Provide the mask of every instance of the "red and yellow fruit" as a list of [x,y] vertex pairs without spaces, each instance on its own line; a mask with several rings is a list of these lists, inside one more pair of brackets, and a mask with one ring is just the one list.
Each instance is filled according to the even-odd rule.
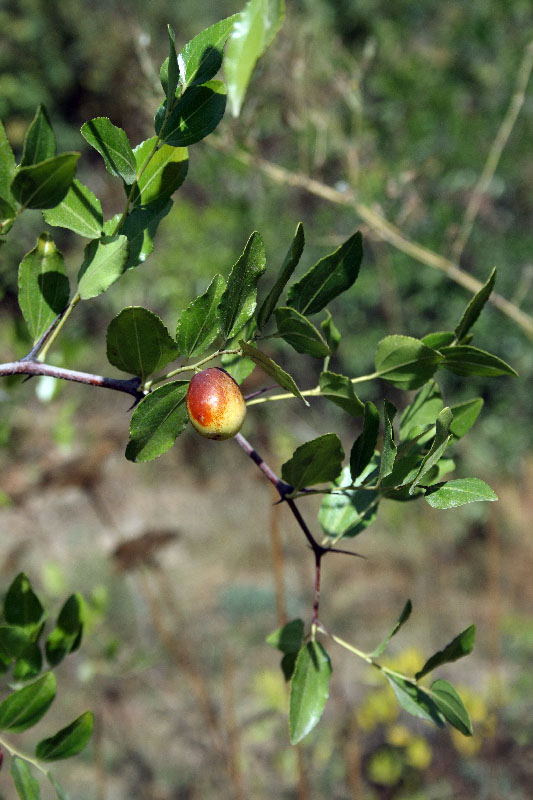
[[246,405],[241,391],[238,385],[230,375],[223,369],[217,367],[206,369],[194,375],[190,382],[187,394],[187,409],[191,423],[198,433],[210,439],[223,440],[231,438],[238,433],[244,421],[246,413]]

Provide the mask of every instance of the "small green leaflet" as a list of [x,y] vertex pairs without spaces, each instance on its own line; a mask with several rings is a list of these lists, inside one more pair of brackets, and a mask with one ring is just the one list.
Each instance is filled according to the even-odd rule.
[[378,345],[375,356],[375,369],[379,376],[398,388],[403,389],[413,389],[418,388],[431,378],[443,358],[441,354],[414,338],[400,335],[392,335],[384,338]]
[[494,501],[498,500],[496,493],[483,481],[477,478],[473,477],[453,480],[433,486],[426,490],[424,497],[427,503],[432,507],[438,509],[444,509],[455,508],[468,503],[480,501]]
[[227,82],[231,110],[233,117],[238,117],[240,112],[246,91],[257,60],[263,55],[273,40],[283,23],[285,12],[284,0],[249,0],[246,6],[237,16],[226,50],[224,61],[224,70]]
[[442,347],[440,351],[445,359],[438,365],[455,374],[463,376],[473,375],[485,377],[493,377],[507,375],[516,377],[518,373],[509,365],[499,357],[474,347],[466,345],[458,345],[451,347]]
[[476,628],[474,624],[470,626],[453,639],[446,647],[436,653],[428,659],[420,671],[416,673],[415,678],[418,681],[427,674],[443,664],[453,662],[471,653],[474,645]]
[[409,489],[409,494],[412,495],[418,485],[429,472],[437,463],[444,453],[450,442],[453,437],[449,434],[449,430],[453,417],[450,408],[446,407],[439,413],[436,422],[436,430],[435,437],[430,449],[422,461],[418,472]]
[[320,373],[319,382],[320,392],[321,396],[338,406],[351,415],[351,416],[358,417],[362,415],[364,410],[364,406],[355,393],[352,382],[348,377],[327,371]]
[[19,166],[24,167],[36,164],[54,156],[56,152],[56,146],[55,137],[49,117],[45,107],[39,104],[35,116],[28,129],[25,136],[21,161]]
[[428,334],[421,339],[422,343],[433,349],[438,350],[444,346],[452,345],[455,340],[455,333],[452,331],[442,331]]
[[296,231],[277,278],[272,288],[263,302],[257,314],[257,324],[260,329],[264,328],[271,316],[275,308],[279,298],[299,262],[304,247],[305,241],[303,224],[299,221]]
[[308,319],[298,312],[291,308],[287,307],[275,308],[275,315],[278,331],[281,337],[299,353],[306,354],[318,358],[324,358],[330,354],[328,346],[317,329]]
[[167,118],[166,113],[167,105],[166,101],[160,106],[156,113],[154,122],[156,133],[162,137],[162,142],[175,147],[184,147],[194,144],[209,135],[218,125],[224,114],[226,103],[226,90],[224,84],[220,81],[213,80],[198,86],[190,86],[178,101]]
[[265,373],[271,377],[283,388],[287,391],[303,401],[308,406],[308,402],[302,395],[293,378],[269,357],[256,347],[242,340],[238,343],[242,350],[243,354],[256,363]]
[[43,740],[38,743],[35,750],[36,758],[42,761],[54,761],[69,758],[78,754],[84,749],[91,737],[94,726],[94,717],[92,712],[87,711],[67,726],[51,737]]
[[12,777],[18,796],[21,800],[40,800],[41,796],[38,782],[31,773],[27,762],[18,756],[13,756],[11,760],[10,773]]
[[50,236],[44,233],[39,236],[35,248],[25,255],[19,267],[18,283],[19,287],[18,300],[22,313],[34,342],[38,340],[51,324],[59,313],[63,311],[68,303],[70,294],[70,288],[63,257]]
[[322,716],[329,694],[329,684],[332,671],[331,664],[328,654],[319,642],[313,641],[304,645],[298,653],[290,686],[289,721],[290,742],[294,745],[303,739],[316,725]]
[[235,14],[214,24],[201,32],[185,45],[178,56],[179,74],[179,80],[184,90],[190,85],[204,83],[214,77],[221,65],[224,45],[239,15]]
[[350,453],[350,468],[352,480],[356,480],[371,461],[376,447],[379,431],[379,424],[380,420],[378,410],[372,402],[368,401],[364,407],[363,426],[361,434],[355,441]]
[[0,732],[5,730],[17,733],[21,732],[36,724],[48,710],[55,697],[56,691],[56,681],[53,673],[47,672],[40,679],[29,685],[10,694],[0,705]]
[[58,156],[47,159],[36,164],[18,169],[11,184],[11,190],[14,196],[23,208],[30,208],[45,209],[55,207],[66,195],[75,176],[77,162],[81,154],[77,152],[67,152]]
[[178,435],[182,433],[188,421],[188,415],[186,405],[186,396],[189,381],[174,381],[161,386],[146,396],[136,408],[132,416],[130,426],[130,438],[126,450],[126,458],[131,461],[143,462],[155,459],[170,449],[173,445]]
[[287,304],[306,316],[319,312],[332,300],[352,286],[358,276],[363,254],[361,233],[357,232],[336,250],[319,261],[296,283],[291,286],[288,296]]
[[337,350],[341,340],[341,334],[334,323],[330,312],[326,308],[326,318],[320,324],[331,354],[333,355]]
[[224,278],[220,275],[216,275],[205,293],[194,300],[182,313],[178,321],[176,332],[176,339],[180,352],[189,358],[204,353],[218,335],[220,329],[217,309],[226,286]]
[[[352,481],[349,467],[345,467],[338,478],[331,486],[333,493],[325,495],[319,511],[318,520],[324,532],[329,538],[337,540],[345,536],[353,537],[365,530],[376,518],[380,496],[377,491],[358,488],[341,491],[344,487],[352,486]],[[375,475],[379,466],[379,460],[376,456],[359,476],[356,484]]]
[[237,334],[253,314],[256,306],[257,282],[266,269],[266,259],[263,241],[259,233],[254,231],[249,239],[242,254],[232,269],[218,307],[218,313],[222,335],[228,340]]
[[461,699],[452,685],[443,679],[438,679],[431,686],[431,696],[439,710],[444,716],[450,724],[466,736],[471,736],[473,732],[471,722],[467,711]]
[[128,184],[132,184],[136,178],[136,164],[134,155],[126,133],[123,129],[115,125],[106,117],[97,117],[83,124],[81,128],[81,134],[92,147],[97,150],[104,160],[106,170],[113,176],[120,177]]
[[408,599],[398,619],[390,632],[381,642],[370,655],[371,658],[377,658],[382,655],[391,639],[400,629],[410,617],[412,610],[412,603]]
[[45,648],[47,661],[51,666],[55,666],[61,662],[66,655],[76,650],[81,643],[85,614],[85,607],[83,598],[78,592],[69,597],[63,606],[58,617],[56,625],[47,638]]
[[379,481],[381,481],[392,472],[396,457],[397,449],[394,438],[393,422],[397,412],[396,407],[386,399],[384,405],[384,431],[382,451],[380,466]]
[[383,674],[390,684],[399,703],[407,712],[414,716],[433,722],[440,727],[444,727],[444,717],[435,701],[426,690],[416,685],[411,681],[383,670]]
[[332,432],[318,437],[298,447],[291,458],[282,465],[282,479],[297,491],[306,487],[335,480],[341,472],[344,453],[339,437]]
[[43,216],[48,225],[66,228],[81,236],[91,239],[97,239],[102,235],[103,217],[101,203],[91,190],[75,178],[64,199],[55,208],[43,211]]
[[[144,205],[169,199],[174,192],[179,188],[185,179],[188,169],[188,152],[186,147],[173,147],[167,144],[161,144],[154,154],[153,151],[158,141],[155,136],[137,145],[133,152],[137,170],[140,176],[133,197],[134,205]],[[153,153],[147,166],[145,168],[146,160]],[[125,187],[128,192],[130,187]]]
[[161,369],[180,354],[178,347],[160,318],[150,310],[137,306],[133,306],[124,309],[112,320],[107,330],[107,358],[112,365],[123,371],[139,377],[144,384],[148,376]]
[[82,299],[88,299],[96,296],[104,292],[119,279],[124,270],[128,256],[128,238],[124,235],[117,236],[106,236],[91,242],[86,246],[84,259],[78,274],[78,291]]
[[477,292],[468,305],[460,321],[455,329],[455,337],[457,342],[461,342],[467,334],[478,318],[492,291],[495,283],[497,269],[494,267],[489,278],[482,288]]

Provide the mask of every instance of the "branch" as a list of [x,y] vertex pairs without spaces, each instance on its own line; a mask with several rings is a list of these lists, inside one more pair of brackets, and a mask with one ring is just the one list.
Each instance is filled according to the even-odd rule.
[[114,390],[131,395],[138,401],[144,397],[144,393],[139,389],[141,382],[139,378],[125,379],[116,379],[88,373],[76,371],[42,363],[35,360],[23,360],[0,364],[0,377],[4,376],[20,374],[31,376],[42,375]]
[[[242,164],[256,167],[276,183],[302,189],[331,203],[352,208],[356,213],[380,239],[387,242],[421,263],[444,272],[451,280],[476,294],[484,285],[449,259],[409,239],[395,226],[380,214],[357,200],[354,193],[350,191],[342,192],[304,174],[293,172],[258,156],[253,155],[241,149],[231,148],[219,139],[212,138],[208,141],[214,148],[235,158]],[[533,318],[499,294],[492,292],[488,301],[516,323],[533,340]]]

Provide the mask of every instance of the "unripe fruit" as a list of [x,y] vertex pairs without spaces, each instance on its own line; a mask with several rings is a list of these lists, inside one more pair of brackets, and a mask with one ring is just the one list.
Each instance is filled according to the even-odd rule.
[[217,367],[207,369],[194,375],[190,382],[187,394],[187,408],[190,420],[194,428],[203,436],[211,439],[222,440],[231,438],[238,433],[244,421],[246,413],[246,405],[239,386],[229,374],[223,369]]

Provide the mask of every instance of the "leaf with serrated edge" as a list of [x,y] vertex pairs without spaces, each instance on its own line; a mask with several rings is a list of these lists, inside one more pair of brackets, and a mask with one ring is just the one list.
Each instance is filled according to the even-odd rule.
[[301,400],[309,407],[309,403],[301,393],[293,378],[264,353],[254,346],[242,340],[238,342],[242,350],[243,354],[253,360],[262,370],[276,381],[281,387]]
[[194,300],[182,313],[178,321],[176,332],[176,338],[180,352],[189,358],[203,354],[219,333],[220,328],[217,309],[226,286],[224,278],[220,275],[216,275],[205,293]]
[[453,662],[471,653],[474,645],[476,628],[474,624],[470,626],[453,639],[446,647],[436,653],[428,659],[420,671],[416,673],[415,678],[418,681],[427,674],[443,664]]
[[226,287],[222,295],[218,308],[218,313],[222,335],[228,340],[238,333],[252,315],[256,307],[257,283],[266,268],[266,259],[263,241],[259,233],[254,231],[249,239],[242,254],[234,265],[228,278]]
[[412,610],[412,603],[408,599],[398,619],[390,632],[375,649],[369,656],[373,658],[378,658],[385,650],[390,640],[400,629],[410,617]]
[[443,510],[457,507],[471,502],[488,501],[495,501],[499,499],[494,491],[483,481],[477,478],[466,478],[462,479],[458,479],[430,487],[425,493],[424,497],[427,503],[434,508]]
[[473,732],[471,722],[467,711],[460,697],[452,685],[446,680],[440,679],[431,684],[431,695],[433,700],[441,712],[450,724],[466,736],[472,736]]
[[18,285],[19,290],[18,299],[23,316],[34,342],[38,340],[49,327],[59,313],[64,310],[68,302],[70,294],[70,287],[66,272],[63,256],[47,232],[39,236],[35,248],[26,254],[19,266]]
[[36,757],[42,761],[54,761],[69,758],[76,755],[82,751],[90,740],[94,726],[94,715],[89,711],[83,714],[71,723],[52,736],[39,742],[36,747],[35,752]]
[[325,483],[335,480],[341,472],[344,453],[339,437],[333,433],[327,433],[303,444],[296,449],[291,459],[282,465],[282,479],[296,490],[320,483]]
[[113,176],[120,177],[129,185],[136,180],[136,165],[135,158],[125,131],[111,122],[108,117],[97,117],[85,123],[81,129],[81,134],[92,147],[97,150],[104,160],[107,171]]
[[497,270],[494,267],[489,278],[482,288],[476,293],[469,303],[460,321],[455,329],[455,337],[459,343],[466,335],[477,320],[493,289],[495,282]]
[[257,324],[260,329],[264,328],[271,316],[275,308],[279,298],[299,262],[304,247],[305,241],[303,224],[299,221],[295,234],[280,270],[277,278],[272,288],[263,302],[257,314]]
[[161,386],[146,396],[136,408],[132,416],[130,426],[130,438],[126,450],[126,458],[131,461],[143,462],[155,459],[170,449],[187,424],[188,418],[186,403],[186,397],[189,381],[174,381]]
[[289,720],[290,740],[293,745],[298,743],[314,728],[322,716],[329,694],[329,685],[332,669],[328,654],[319,642],[314,641],[308,643],[302,647],[298,654],[290,686]]

